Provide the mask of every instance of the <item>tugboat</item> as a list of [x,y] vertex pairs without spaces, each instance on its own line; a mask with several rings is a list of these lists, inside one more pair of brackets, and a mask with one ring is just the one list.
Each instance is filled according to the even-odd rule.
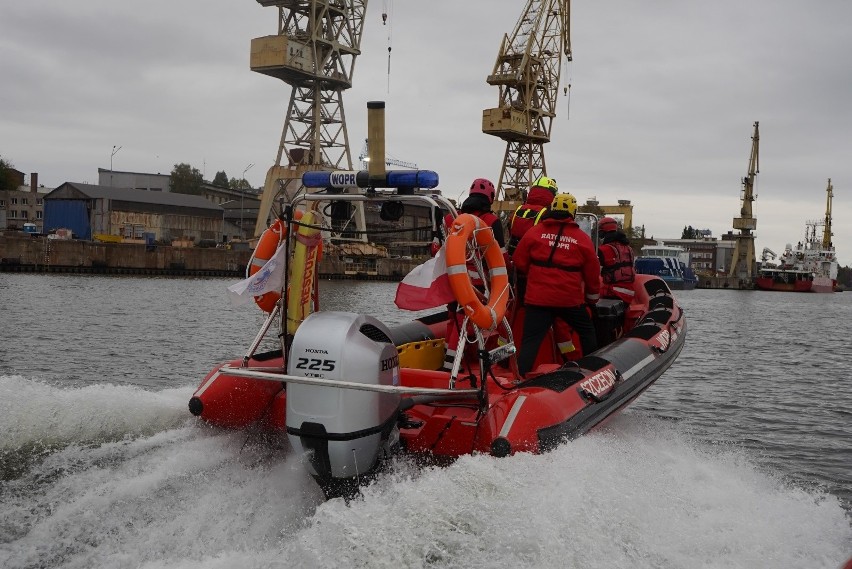
[[[837,278],[838,270],[838,263],[831,237],[833,187],[829,177],[827,188],[827,200],[825,220],[808,221],[806,225],[805,240],[800,242],[794,247],[788,243],[777,264],[768,262],[767,255],[773,254],[771,250],[765,249],[762,263],[755,281],[756,288],[760,290],[773,291],[831,293],[838,290]],[[822,236],[818,238],[818,229],[823,226]]]
[[[279,244],[276,253],[253,276],[266,278],[281,271],[275,263],[283,261],[285,278],[268,299],[267,292],[255,300],[269,315],[244,356],[213,367],[189,401],[190,411],[207,423],[225,428],[261,428],[286,437],[328,498],[353,495],[380,471],[387,457],[403,452],[439,463],[475,452],[502,458],[519,452],[544,452],[591,429],[625,407],[670,368],[685,345],[687,324],[684,314],[664,280],[651,275],[636,275],[631,304],[615,298],[602,298],[592,314],[600,349],[586,355],[577,350],[565,361],[551,334],[541,347],[532,371],[522,378],[517,371],[515,337],[522,335],[523,307],[517,305],[500,249],[491,230],[476,217],[457,213],[453,205],[437,191],[438,175],[431,171],[384,171],[382,155],[371,156],[370,170],[359,172],[306,172],[302,179],[304,187],[317,191],[287,197],[271,238]],[[435,263],[445,253],[448,275],[466,274],[472,263],[484,288],[473,287],[469,277],[450,279],[453,296],[464,312],[442,310],[399,326],[389,326],[369,315],[320,309],[315,269],[319,252],[318,233],[327,229],[321,213],[333,202],[362,203],[379,209],[385,203],[428,205],[434,234],[442,241]],[[450,371],[443,368],[448,331],[460,321],[461,336]],[[276,323],[280,348],[257,354],[261,340]],[[443,213],[455,216],[448,236],[443,233]],[[591,214],[584,224],[596,230],[597,218]]]

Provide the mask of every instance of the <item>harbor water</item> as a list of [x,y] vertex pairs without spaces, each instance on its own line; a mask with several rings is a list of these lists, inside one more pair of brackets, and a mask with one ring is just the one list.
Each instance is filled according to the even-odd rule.
[[[676,363],[629,408],[602,427],[545,455],[467,456],[446,467],[421,467],[402,457],[355,501],[326,500],[284,442],[254,433],[222,431],[208,427],[189,414],[186,403],[203,377],[216,363],[243,355],[264,319],[255,305],[231,306],[225,291],[231,280],[20,274],[0,275],[0,568],[254,568],[329,567],[742,568],[837,569],[852,553],[852,293],[806,294],[724,290],[677,291],[688,318],[688,343]],[[393,307],[395,283],[332,281],[321,283],[322,308],[369,313],[392,325],[412,318]]]

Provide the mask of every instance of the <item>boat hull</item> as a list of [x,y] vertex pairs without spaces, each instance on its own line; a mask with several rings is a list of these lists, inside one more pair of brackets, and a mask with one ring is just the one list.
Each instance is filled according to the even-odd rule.
[[[459,395],[426,396],[413,393],[416,388],[446,389],[452,384],[449,371],[400,367],[398,384],[403,391],[398,423],[400,447],[412,454],[451,459],[469,453],[488,453],[499,457],[521,452],[543,452],[592,429],[623,408],[650,386],[675,360],[686,342],[686,321],[669,288],[660,278],[637,274],[635,302],[625,311],[620,300],[602,300],[604,307],[595,318],[598,324],[617,313],[619,317],[607,322],[608,329],[599,332],[612,334],[610,341],[594,353],[572,362],[542,361],[523,381],[515,376],[507,361],[492,366],[483,392],[470,389],[481,387],[481,378],[467,370],[456,378],[455,388],[468,391]],[[252,379],[235,375],[228,370],[242,367],[239,359],[214,369],[201,384],[190,403],[190,410],[208,423],[225,428],[243,428],[255,425],[274,431],[287,432],[287,390],[284,382],[267,379]],[[285,373],[281,351],[254,357],[244,368]],[[415,335],[406,334],[407,344],[398,347],[401,353],[413,343],[430,343],[440,326],[419,324]]]
[[818,276],[814,278],[812,286],[811,291],[817,293],[832,293],[836,291],[836,281],[827,277]]
[[[643,246],[643,252],[650,252],[650,256],[641,256],[636,258],[634,262],[634,268],[637,273],[656,276],[664,280],[671,290],[693,290],[697,287],[698,279],[688,263],[688,253],[683,261],[678,255],[684,252],[678,247],[659,246]],[[659,249],[661,248],[669,251],[669,255],[677,256],[667,256]]]
[[[225,428],[240,429],[259,424],[274,426],[276,415],[274,408],[285,402],[284,382],[261,381],[232,375],[227,372],[227,368],[239,368],[243,360],[234,360],[215,367],[205,378],[193,394],[189,402],[189,411],[210,424]],[[280,351],[256,355],[248,361],[248,368],[271,371],[283,371],[283,359]],[[276,404],[275,399],[280,395],[282,399]],[[284,416],[278,416],[277,420],[282,420]]]
[[672,290],[687,290],[687,283],[683,279],[679,278],[664,277],[660,277],[665,281],[668,287]]
[[697,286],[698,281],[696,277],[696,279],[671,279],[663,278],[671,290],[686,291],[690,290],[694,290]]
[[769,291],[792,292],[810,292],[812,288],[812,281],[804,280],[799,280],[791,282],[780,282],[770,277],[759,277],[755,279],[755,286],[758,290]]
[[[412,407],[406,414],[400,437],[405,449],[410,453],[449,458],[478,452],[500,457],[520,452],[543,453],[568,440],[581,436],[624,408],[658,379],[677,357],[685,344],[686,328],[685,322],[670,332],[648,339],[637,336],[628,337],[568,366],[541,365],[537,376],[508,392],[498,393],[499,387],[490,388],[490,393],[495,399],[482,418],[474,401],[455,400]],[[419,386],[446,387],[448,377],[436,371],[431,375],[418,370],[404,370],[402,381]],[[507,385],[512,380],[497,373],[494,379]]]
[[761,276],[755,279],[755,287],[759,290],[769,291],[792,292],[832,293],[836,291],[836,281],[827,277],[815,276],[812,280],[808,279],[802,279],[785,281],[777,277],[767,276]]

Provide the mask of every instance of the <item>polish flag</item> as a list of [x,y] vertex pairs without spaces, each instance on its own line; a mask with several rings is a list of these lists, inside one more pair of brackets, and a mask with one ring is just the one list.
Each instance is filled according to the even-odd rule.
[[438,307],[449,303],[455,300],[449,281],[446,264],[445,251],[443,247],[434,256],[424,263],[416,267],[402,280],[398,286],[395,299],[396,306],[402,309],[415,311]]

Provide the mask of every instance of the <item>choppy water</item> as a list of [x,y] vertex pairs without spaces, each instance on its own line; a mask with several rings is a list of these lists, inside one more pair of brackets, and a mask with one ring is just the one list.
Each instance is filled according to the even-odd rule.
[[[543,456],[465,457],[449,467],[420,469],[403,460],[356,502],[326,501],[284,444],[208,428],[189,416],[186,405],[194,388],[214,363],[243,353],[263,320],[255,306],[230,307],[224,293],[229,281],[0,274],[0,567],[134,567],[157,568],[306,567],[390,567],[835,568],[852,555],[852,383],[851,375],[852,293],[820,295],[701,290],[677,293],[689,317],[689,338],[677,363],[627,410],[604,428]],[[388,283],[322,282],[324,308],[368,312],[392,324],[409,318],[389,309],[395,285]]]

